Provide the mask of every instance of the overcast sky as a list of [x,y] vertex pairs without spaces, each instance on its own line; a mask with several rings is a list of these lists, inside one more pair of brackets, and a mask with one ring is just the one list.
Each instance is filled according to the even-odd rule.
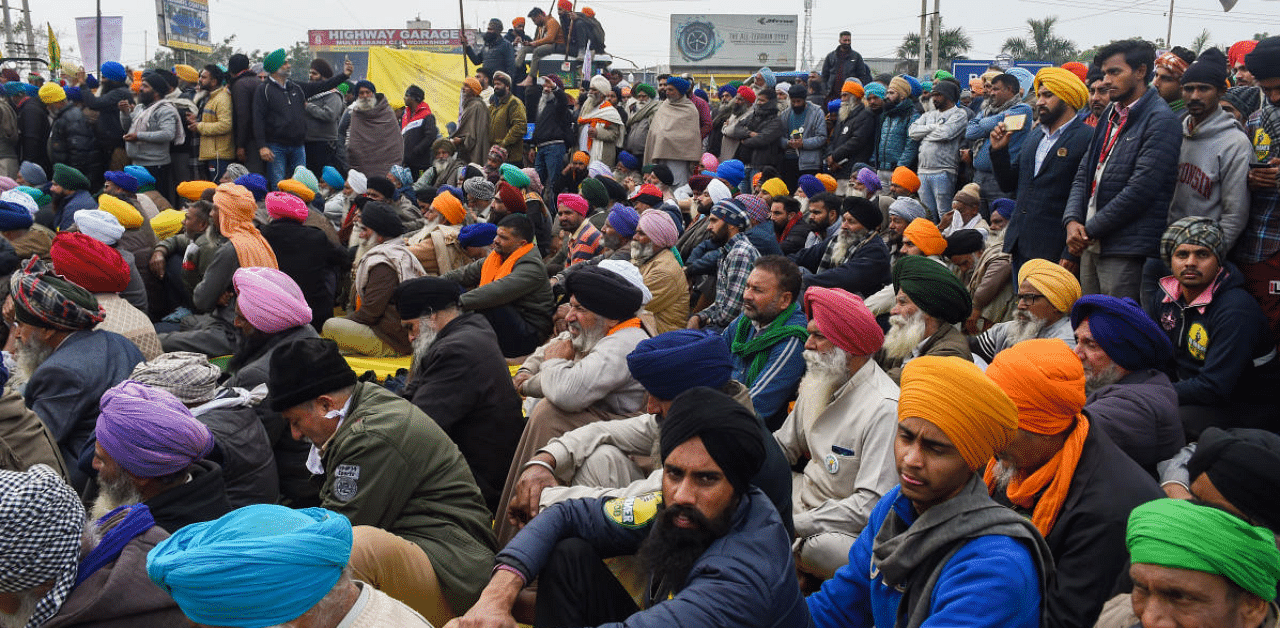
[[[1160,0],[943,0],[940,7],[945,27],[963,26],[974,42],[968,57],[988,60],[996,55],[1007,37],[1025,35],[1027,18],[1060,17],[1057,32],[1084,48],[1135,35],[1150,39],[1165,36],[1168,3]],[[457,28],[460,19],[454,3],[437,0],[362,0],[358,2],[298,0],[210,0],[211,35],[216,42],[234,32],[237,44],[246,49],[271,49],[304,40],[308,29],[371,28],[404,28],[406,20],[419,16],[437,28]],[[608,50],[641,66],[669,62],[670,13],[797,13],[803,33],[803,0],[785,2],[760,0],[579,0],[579,6],[592,6],[606,29]],[[909,0],[895,2],[814,0],[813,18],[814,56],[817,63],[833,48],[840,30],[851,30],[854,47],[867,57],[891,57],[904,35],[919,29],[920,4]],[[1216,0],[1176,0],[1173,43],[1187,45],[1204,29],[1211,31],[1210,43],[1229,44],[1264,30],[1280,30],[1280,0],[1241,0],[1231,13],[1224,13]],[[156,47],[156,22],[152,0],[102,0],[103,15],[124,15],[124,61],[143,61],[144,49],[153,54]],[[94,0],[30,0],[35,21],[41,28],[47,20],[65,35],[64,48],[76,47],[74,17],[94,15]],[[465,1],[464,8],[468,27],[496,16],[508,23],[514,16],[526,14],[534,4],[507,0]],[[19,0],[10,0],[10,5],[21,7]]]

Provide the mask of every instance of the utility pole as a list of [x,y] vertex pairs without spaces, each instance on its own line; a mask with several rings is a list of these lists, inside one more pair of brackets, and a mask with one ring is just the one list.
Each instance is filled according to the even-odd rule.
[[3,20],[5,32],[5,56],[13,56],[14,40],[13,28],[10,17],[10,12],[8,0],[0,0],[0,6],[3,10]]
[[[932,48],[930,69],[934,70],[938,69],[939,59],[940,31],[940,8],[939,4],[940,0],[934,0],[934,10],[932,18],[933,27],[931,36],[932,42]],[[922,69],[920,78],[922,81],[927,79]]]
[[804,0],[804,29],[801,56],[803,64],[802,69],[812,70],[814,62],[813,49],[812,31],[811,27],[813,0]]
[[[35,45],[32,19],[28,0],[22,0],[22,9],[25,15],[26,33],[26,40],[28,51],[28,56],[34,57],[38,56]],[[29,70],[33,72],[38,69],[33,62]]]
[[915,74],[919,74],[924,70],[925,58],[926,42],[928,35],[926,31],[927,5],[928,0],[921,0],[921,6],[919,40],[918,66]]
[[1168,16],[1167,29],[1167,33],[1165,43],[1165,47],[1172,50],[1172,31],[1174,12],[1174,0],[1170,0],[1170,4]]
[[103,62],[102,57],[102,25],[101,0],[97,0],[96,5],[96,19],[95,23],[96,27],[96,56],[95,58],[99,68]]

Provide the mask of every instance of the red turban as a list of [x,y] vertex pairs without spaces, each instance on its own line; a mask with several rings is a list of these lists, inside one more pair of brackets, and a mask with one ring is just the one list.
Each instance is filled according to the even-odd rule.
[[525,213],[527,209],[523,193],[517,188],[513,186],[504,180],[500,182],[497,191],[497,195],[506,209],[508,213]]
[[128,288],[130,277],[130,269],[120,253],[113,248],[85,234],[76,232],[61,232],[55,238],[49,251],[56,272],[75,284],[93,293],[118,293]]
[[805,291],[804,301],[805,309],[811,319],[815,322],[819,332],[848,354],[854,356],[869,356],[877,352],[883,344],[884,334],[874,317],[861,298],[842,289],[814,286]]
[[1228,58],[1229,66],[1233,68],[1243,62],[1246,55],[1253,51],[1259,42],[1256,40],[1245,40],[1234,43],[1228,50]]

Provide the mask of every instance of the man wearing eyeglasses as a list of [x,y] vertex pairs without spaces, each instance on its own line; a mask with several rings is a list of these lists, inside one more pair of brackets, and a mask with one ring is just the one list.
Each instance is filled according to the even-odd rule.
[[975,355],[989,362],[1001,351],[1022,341],[1034,338],[1060,338],[1071,347],[1075,346],[1074,332],[1068,315],[1073,305],[1082,295],[1081,285],[1072,273],[1059,265],[1044,259],[1032,259],[1022,265],[1018,272],[1017,307],[1011,320],[997,324],[979,335],[970,337],[970,348]]

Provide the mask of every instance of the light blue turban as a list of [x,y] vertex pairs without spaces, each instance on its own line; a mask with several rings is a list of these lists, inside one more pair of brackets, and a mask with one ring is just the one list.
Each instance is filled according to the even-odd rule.
[[261,504],[243,507],[216,520],[188,525],[157,545],[148,554],[146,564],[149,579],[172,596],[187,617],[199,624],[260,628],[292,621],[308,611],[335,587],[350,557],[353,542],[352,525],[343,515],[321,508],[291,509],[281,506]]

